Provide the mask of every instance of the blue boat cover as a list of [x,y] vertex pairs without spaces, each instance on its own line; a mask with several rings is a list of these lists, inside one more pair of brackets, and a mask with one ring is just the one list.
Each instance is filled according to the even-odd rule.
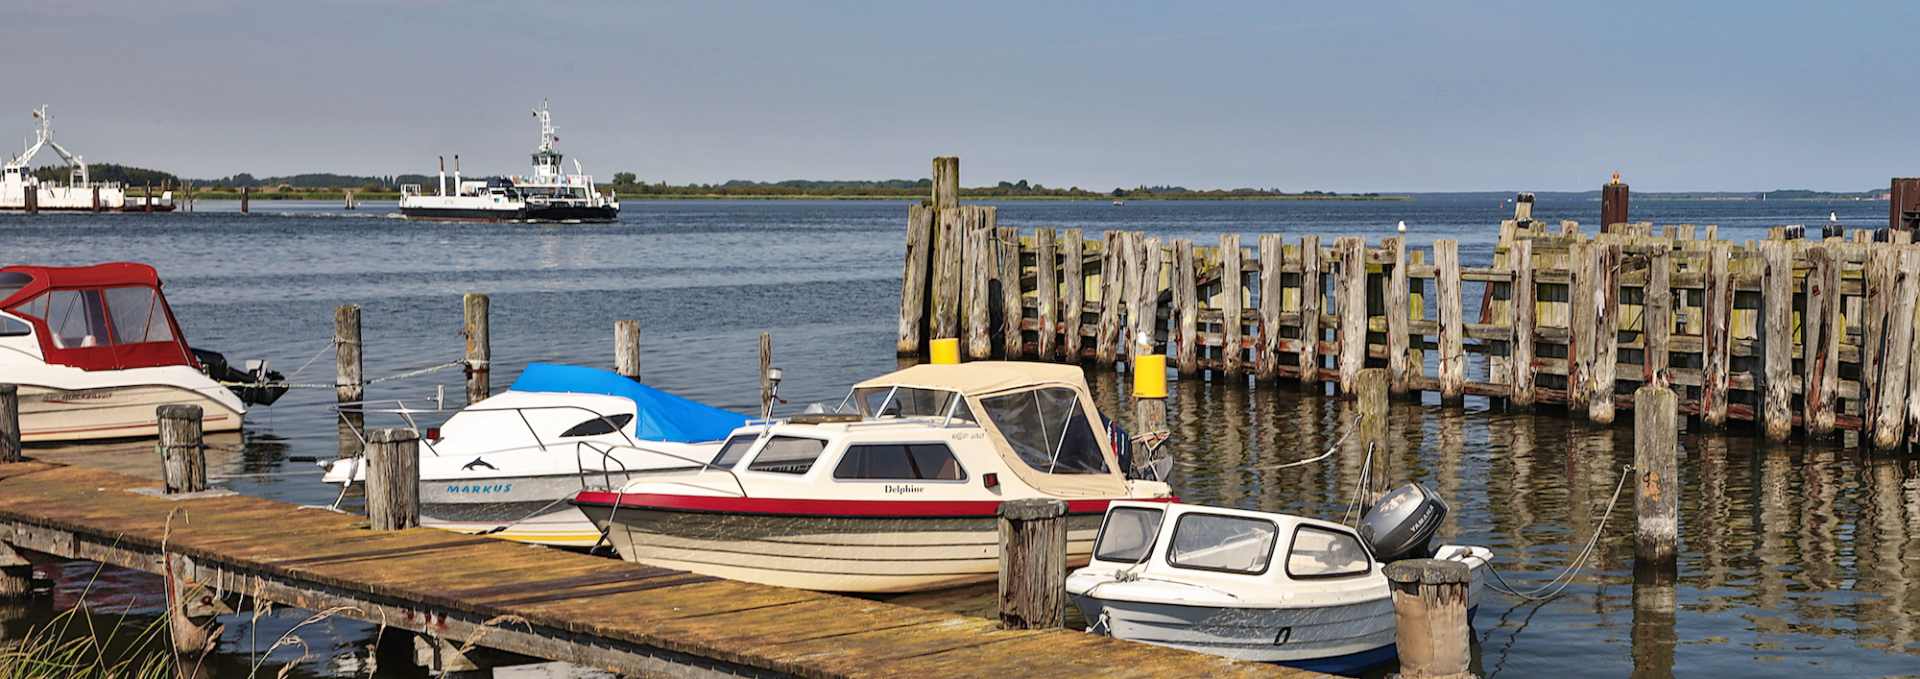
[[601,394],[631,399],[639,407],[636,416],[637,439],[690,443],[721,440],[747,421],[747,417],[709,406],[653,388],[612,372],[587,367],[532,363],[524,370],[509,388],[514,391]]

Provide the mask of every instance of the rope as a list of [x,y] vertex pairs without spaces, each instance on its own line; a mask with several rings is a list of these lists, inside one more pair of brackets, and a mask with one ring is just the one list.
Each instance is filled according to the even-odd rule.
[[[1489,564],[1488,571],[1492,573],[1499,584],[1488,582],[1488,586],[1500,592],[1518,597],[1530,602],[1542,602],[1557,596],[1565,587],[1572,583],[1574,577],[1592,555],[1623,490],[1635,468],[1630,465],[1623,467],[1622,474],[1607,508],[1588,543],[1560,574],[1539,587],[1525,592],[1519,591],[1513,587]],[[1553,590],[1544,594],[1548,589]]]
[[452,367],[469,365],[467,361],[460,360],[400,374],[383,377],[354,384],[344,384],[324,383],[304,384],[281,382],[242,382],[220,381],[222,386],[308,388],[335,388],[341,386],[364,386],[432,373]]

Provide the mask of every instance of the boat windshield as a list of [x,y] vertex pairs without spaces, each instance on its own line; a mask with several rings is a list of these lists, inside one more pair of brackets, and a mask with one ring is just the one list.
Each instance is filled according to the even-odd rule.
[[1177,521],[1166,560],[1175,567],[1255,574],[1264,573],[1268,568],[1274,549],[1277,528],[1273,522],[1261,519],[1201,513],[1187,513]]
[[904,387],[869,387],[855,390],[855,400],[864,417],[946,417],[950,415],[957,420],[972,422],[974,419],[965,401],[957,392],[946,390]]
[[1155,508],[1133,507],[1114,507],[1108,512],[1096,542],[1094,558],[1105,561],[1138,563],[1144,560],[1152,547],[1164,515],[1163,509]]
[[1045,387],[1036,389],[979,399],[984,415],[1025,463],[1037,470],[1052,474],[1105,474],[1109,471],[1102,449],[1075,390],[1067,387]]
[[0,272],[0,300],[4,300],[17,292],[33,281],[33,276],[17,272]]

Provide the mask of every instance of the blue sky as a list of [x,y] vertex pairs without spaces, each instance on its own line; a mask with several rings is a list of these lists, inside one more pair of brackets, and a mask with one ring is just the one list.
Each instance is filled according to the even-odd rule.
[[560,148],[604,180],[617,171],[668,183],[926,177],[933,155],[960,155],[964,186],[1018,180],[1102,190],[1143,185],[1342,191],[1590,190],[1617,171],[1639,191],[1885,188],[1889,177],[1920,175],[1919,4],[1884,2],[1503,2],[1499,3],[1335,2],[1153,3],[1079,2],[376,2],[345,0],[20,3],[0,0],[0,133],[31,134],[30,108],[49,103],[61,142],[90,160],[164,169],[188,176],[429,173],[440,155],[460,154],[469,173],[520,172],[538,136],[528,110],[549,99],[560,129]]

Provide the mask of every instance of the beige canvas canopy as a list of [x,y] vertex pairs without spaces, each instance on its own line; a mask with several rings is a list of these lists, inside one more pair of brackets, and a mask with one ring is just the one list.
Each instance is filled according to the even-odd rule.
[[[958,364],[928,364],[918,365],[856,384],[855,390],[896,387],[945,390],[961,393],[1009,468],[1024,481],[1041,492],[1059,497],[1110,496],[1126,494],[1124,474],[1088,389],[1083,370],[1078,366],[1029,362],[980,361]],[[1051,473],[1034,467],[1020,457],[998,423],[994,422],[981,399],[1046,388],[1070,388],[1079,404],[1080,417],[1084,417],[1106,463],[1107,473]]]

